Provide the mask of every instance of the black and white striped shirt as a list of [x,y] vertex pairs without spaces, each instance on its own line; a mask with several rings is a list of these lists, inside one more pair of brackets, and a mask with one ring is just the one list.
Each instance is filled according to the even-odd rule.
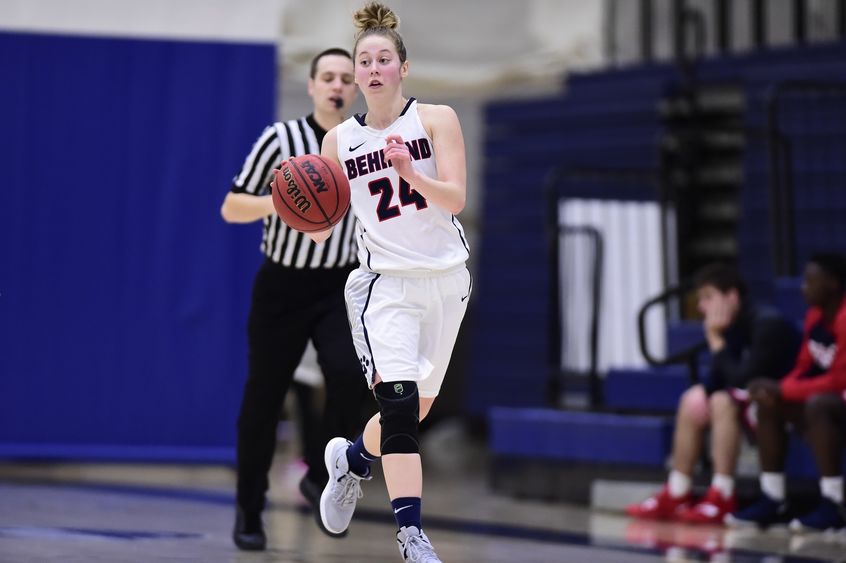
[[[284,266],[300,269],[345,268],[357,263],[357,249],[354,237],[355,218],[351,210],[335,228],[330,238],[320,244],[315,244],[305,235],[289,227],[275,214],[265,217],[261,251],[271,260]],[[275,123],[265,128],[248,155],[240,172],[234,179],[231,192],[258,195],[269,195],[273,168],[289,157],[307,154],[319,154],[325,131],[314,119],[312,114],[299,119]]]

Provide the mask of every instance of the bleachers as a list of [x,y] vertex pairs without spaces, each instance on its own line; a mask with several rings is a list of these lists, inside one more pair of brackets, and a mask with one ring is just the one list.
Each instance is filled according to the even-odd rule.
[[[661,475],[670,449],[673,410],[690,381],[685,367],[614,369],[604,375],[604,412],[576,412],[545,409],[548,347],[548,259],[545,249],[543,184],[554,167],[564,165],[626,170],[646,170],[659,166],[659,145],[663,131],[657,111],[663,96],[678,86],[678,76],[669,64],[569,76],[565,96],[535,101],[498,102],[488,107],[486,150],[483,244],[477,255],[480,275],[476,305],[475,357],[469,384],[468,406],[472,412],[488,412],[492,449],[497,459],[547,460],[560,470],[562,463],[653,467]],[[707,61],[698,68],[700,81],[737,82],[746,94],[745,120],[747,129],[741,201],[742,217],[738,230],[739,265],[754,298],[771,301],[799,323],[805,310],[797,278],[775,280],[772,265],[767,141],[765,135],[767,94],[774,83],[793,78],[831,80],[832,76],[846,76],[846,45],[774,51]],[[820,180],[797,182],[797,254],[802,259],[816,246],[846,248],[846,202],[846,179],[833,196],[829,179],[833,173],[846,178],[846,159],[821,159],[817,150],[798,150],[795,172]],[[668,326],[668,347],[674,351],[701,338],[701,327],[695,322]],[[808,138],[833,127],[828,121],[789,116],[784,122],[793,135]],[[816,473],[804,444],[793,444],[787,472],[805,477]],[[614,185],[596,189],[613,192]]]
[[801,280],[798,278],[777,278],[775,281],[775,290],[773,304],[789,318],[793,319],[801,325],[802,320],[804,317],[807,307],[801,293]]
[[663,467],[670,442],[672,431],[671,419],[662,416],[640,415],[627,416],[614,414],[542,409],[511,408],[499,407],[491,410],[491,451],[495,455],[542,457],[546,459],[556,460]]
[[[486,160],[484,169],[483,236],[481,248],[474,252],[479,272],[474,314],[474,356],[469,377],[466,405],[470,412],[484,416],[489,405],[536,406],[545,404],[549,275],[544,229],[545,205],[542,187],[554,168],[567,164],[625,169],[643,169],[658,166],[660,127],[656,111],[664,87],[654,79],[670,76],[672,70],[664,65],[629,71],[572,76],[568,96],[529,101],[524,100],[493,103],[486,110]],[[627,96],[611,95],[624,86]]]
[[691,385],[687,367],[675,365],[661,368],[618,368],[609,370],[604,379],[604,400],[607,408],[625,411],[637,411],[670,413],[675,410],[680,396]]
[[692,347],[703,340],[703,336],[701,323],[694,321],[673,321],[668,324],[667,333],[667,349],[672,352]]
[[[843,80],[846,75],[846,47],[840,45],[779,52],[747,69],[745,75],[747,105],[746,124],[749,132],[746,151],[744,188],[742,192],[743,219],[738,235],[741,248],[740,267],[754,294],[766,299],[772,298],[775,289],[772,262],[773,244],[769,221],[771,209],[769,149],[766,133],[769,99],[774,94],[774,85],[790,79],[826,83]],[[787,96],[779,107],[780,124],[790,140],[792,153],[797,254],[797,266],[805,261],[815,249],[832,249],[846,244],[846,229],[843,222],[836,219],[846,213],[846,180],[842,155],[846,149],[846,97],[846,91],[837,104],[816,99],[811,105]],[[817,147],[809,146],[809,141],[815,137],[823,139],[823,144]],[[830,134],[839,130],[841,140],[833,145]]]

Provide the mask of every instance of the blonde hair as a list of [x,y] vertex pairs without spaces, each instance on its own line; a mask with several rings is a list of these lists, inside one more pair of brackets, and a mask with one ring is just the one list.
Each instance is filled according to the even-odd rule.
[[400,21],[398,16],[389,8],[379,2],[369,2],[352,16],[357,30],[353,53],[355,57],[359,42],[367,36],[378,35],[389,38],[395,46],[401,64],[406,61],[407,55],[403,40],[398,31]]

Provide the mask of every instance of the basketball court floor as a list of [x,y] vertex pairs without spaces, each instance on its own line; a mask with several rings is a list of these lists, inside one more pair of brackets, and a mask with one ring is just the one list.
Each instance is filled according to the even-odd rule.
[[[0,463],[0,563],[57,561],[68,562],[314,562],[395,563],[402,561],[394,544],[394,524],[380,475],[368,483],[347,537],[339,540],[326,537],[318,530],[296,489],[302,468],[282,453],[273,465],[271,505],[264,518],[269,538],[268,551],[256,553],[239,552],[232,543],[234,473],[229,467],[154,465],[40,463]],[[438,448],[426,466],[423,525],[445,563],[502,563],[703,561],[784,562],[846,561],[846,535],[792,536],[786,533],[731,532],[715,527],[698,527],[633,521],[622,516],[568,505],[518,499],[492,494],[487,487],[484,450],[479,446],[451,444],[450,448]]]

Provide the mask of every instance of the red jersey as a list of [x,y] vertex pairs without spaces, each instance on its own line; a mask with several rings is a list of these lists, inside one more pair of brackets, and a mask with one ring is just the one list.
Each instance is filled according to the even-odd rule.
[[821,393],[839,393],[846,390],[846,298],[844,298],[836,314],[833,322],[829,324],[824,320],[822,310],[818,308],[810,308],[805,317],[803,342],[795,366],[781,382],[781,391],[784,399],[792,401],[804,401],[813,395]]

